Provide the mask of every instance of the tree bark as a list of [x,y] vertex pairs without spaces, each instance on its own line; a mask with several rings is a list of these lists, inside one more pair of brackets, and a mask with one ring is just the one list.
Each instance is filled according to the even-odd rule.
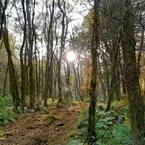
[[[34,75],[33,59],[33,50],[34,34],[34,24],[35,8],[35,0],[34,0],[33,5],[33,10],[32,8],[30,0],[26,0],[26,14],[27,18],[28,32],[27,37],[28,35],[27,39],[28,37],[28,60],[29,76],[29,96],[30,94],[29,102],[30,108],[34,108],[35,106],[35,90]],[[31,15],[31,11],[32,9],[32,13]]]
[[66,16],[65,7],[65,1],[63,0],[62,5],[63,3],[63,8],[61,5],[60,0],[58,0],[58,6],[62,14],[62,19],[61,23],[62,25],[61,40],[60,52],[59,56],[58,69],[58,89],[59,93],[58,96],[59,96],[58,100],[58,104],[63,102],[62,97],[63,97],[62,94],[63,96],[62,91],[62,86],[61,73],[61,69],[62,65],[61,67],[62,60],[62,56],[63,50],[65,46],[65,28],[66,30],[65,21]]
[[134,33],[134,19],[133,14],[132,1],[130,0],[125,0],[124,6],[124,10],[123,19],[124,20],[123,27],[123,32],[122,47],[124,63],[124,70],[125,80],[127,91],[127,92],[129,103],[130,120],[131,124],[132,132],[134,136],[135,145],[144,145],[145,143],[145,133],[144,114],[144,106],[143,99],[141,96],[139,88],[140,88],[139,81],[138,71],[136,66],[137,64],[136,63],[135,46],[136,46],[135,42]]
[[99,19],[98,21],[99,15],[98,11],[99,5],[99,0],[94,0],[94,16],[92,34],[92,45],[91,50],[92,66],[91,80],[90,85],[90,101],[89,112],[88,129],[88,144],[91,145],[95,143],[96,137],[95,125],[96,121],[95,117],[96,107],[96,88],[97,72],[97,50],[99,46],[99,31],[98,33]]
[[44,105],[47,106],[48,96],[49,98],[49,93],[51,92],[51,88],[50,85],[51,79],[52,78],[49,78],[53,76],[50,76],[51,71],[52,72],[51,68],[52,69],[52,48],[53,50],[52,46],[53,48],[52,42],[53,44],[53,40],[51,40],[51,31],[53,31],[53,24],[54,12],[55,0],[53,0],[52,3],[52,11],[50,11],[51,15],[50,13],[50,18],[49,27],[47,33],[47,59],[46,63],[45,78],[45,83],[44,98]]
[[5,77],[3,87],[3,93],[2,97],[5,97],[6,89],[7,82],[8,70],[8,63],[7,65],[5,75]]
[[12,95],[13,101],[14,110],[17,114],[18,111],[19,101],[18,86],[16,76],[16,74],[12,58],[12,54],[10,48],[9,39],[9,35],[7,27],[6,17],[5,12],[7,3],[4,4],[6,4],[5,7],[3,5],[1,1],[0,2],[0,7],[3,8],[2,18],[4,18],[1,20],[4,20],[0,23],[2,23],[1,27],[2,31],[2,35],[4,43],[8,56],[8,66],[10,81],[10,90]]

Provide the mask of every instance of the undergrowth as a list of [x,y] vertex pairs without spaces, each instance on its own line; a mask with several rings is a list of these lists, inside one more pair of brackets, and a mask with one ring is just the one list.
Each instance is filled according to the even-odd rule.
[[6,125],[12,122],[15,122],[15,118],[16,116],[14,112],[12,110],[12,100],[11,96],[7,96],[3,97],[0,97],[0,125]]
[[[118,104],[113,103],[113,107],[111,111],[105,112],[105,109],[102,108],[100,111],[99,108],[96,112],[96,141],[95,145],[131,145],[132,143],[130,127],[128,121],[128,111],[127,106],[126,108],[127,103],[126,101],[122,101]],[[86,111],[85,110],[82,114],[78,128],[75,135],[71,138],[67,145],[87,145],[86,141],[87,137],[87,132],[88,116],[88,112]],[[119,105],[122,108],[117,109]],[[125,106],[124,104],[125,102]]]

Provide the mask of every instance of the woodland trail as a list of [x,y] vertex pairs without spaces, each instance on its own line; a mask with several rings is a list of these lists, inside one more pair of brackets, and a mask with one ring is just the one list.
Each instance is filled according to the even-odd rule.
[[6,139],[2,141],[0,141],[0,145],[66,145],[67,140],[69,139],[71,135],[73,135],[77,127],[77,124],[80,117],[81,111],[86,108],[86,104],[79,104],[75,105],[72,105],[68,107],[63,107],[59,108],[53,107],[49,108],[46,110],[38,113],[30,114],[25,114],[19,117],[15,123],[5,129],[6,135]]

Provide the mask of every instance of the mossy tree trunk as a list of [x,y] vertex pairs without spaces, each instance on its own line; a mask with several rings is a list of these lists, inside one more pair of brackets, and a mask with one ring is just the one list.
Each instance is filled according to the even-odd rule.
[[139,78],[137,70],[135,48],[136,45],[134,37],[134,19],[133,14],[132,1],[130,0],[125,0],[124,4],[124,8],[123,21],[124,21],[123,26],[123,32],[122,47],[124,62],[124,70],[125,80],[127,91],[128,98],[129,102],[129,108],[131,125],[133,136],[134,134],[135,145],[145,145],[145,134],[144,115],[144,106],[143,99],[141,96],[140,91]]
[[88,129],[88,144],[92,145],[93,144],[95,143],[96,137],[95,125],[96,121],[95,119],[96,103],[96,88],[97,72],[97,50],[99,46],[99,35],[98,31],[99,21],[98,22],[99,15],[98,10],[99,4],[99,0],[94,0],[94,19],[92,33],[92,43],[91,50],[92,66],[91,80],[90,85],[90,101],[89,112]]
[[13,62],[11,49],[10,48],[9,39],[9,35],[7,25],[6,17],[5,13],[7,6],[7,2],[6,0],[5,4],[4,6],[2,2],[0,2],[0,7],[3,9],[0,9],[0,13],[1,19],[0,17],[1,23],[0,21],[1,25],[1,28],[2,36],[4,44],[5,47],[7,52],[8,58],[8,67],[10,82],[10,91],[12,95],[13,101],[14,111],[17,112],[18,112],[19,101],[18,86],[16,76],[16,74]]
[[29,83],[29,93],[30,97],[29,100],[30,108],[34,108],[35,106],[36,99],[35,98],[35,86],[34,71],[34,66],[33,62],[34,56],[33,46],[34,42],[34,23],[35,11],[35,7],[36,1],[34,0],[31,4],[31,1],[30,0],[26,0],[26,7],[27,29],[28,32],[27,33],[28,50],[28,61]]
[[[50,94],[51,96],[52,92],[52,86],[53,70],[53,63],[52,65],[53,57],[53,40],[52,36],[53,28],[54,17],[55,7],[55,0],[53,0],[51,5],[52,9],[52,11],[50,13],[50,20],[48,28],[46,28],[46,37],[47,53],[47,59],[46,63],[45,76],[45,81],[44,96],[44,106],[47,106],[47,102]],[[46,17],[49,17],[48,13],[47,12]],[[48,5],[47,2],[46,4]]]
[[23,40],[22,45],[20,51],[20,57],[21,71],[21,108],[23,113],[24,111],[25,102],[26,92],[26,71],[25,73],[26,67],[24,63],[24,49],[26,41],[26,36],[27,38],[26,33],[27,35],[26,30],[26,15],[25,4],[24,0],[21,0],[21,3],[23,11],[24,21],[23,36]]
[[61,31],[61,35],[60,50],[59,58],[58,67],[58,92],[59,92],[58,96],[59,96],[58,100],[58,104],[61,104],[63,101],[62,82],[61,74],[62,66],[62,59],[63,53],[65,46],[66,30],[67,32],[66,28],[67,30],[66,19],[66,1],[63,1],[62,4],[60,0],[58,0],[58,6],[60,11],[62,15],[61,26],[62,24],[61,29],[62,29]]

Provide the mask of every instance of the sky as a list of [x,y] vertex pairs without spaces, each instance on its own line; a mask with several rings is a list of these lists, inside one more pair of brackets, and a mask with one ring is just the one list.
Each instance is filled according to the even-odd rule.
[[78,26],[80,26],[82,24],[84,16],[87,15],[88,11],[89,11],[90,7],[88,3],[81,4],[81,3],[79,0],[76,6],[76,4],[72,2],[72,4],[74,8],[73,13],[72,11],[71,16],[73,20],[73,22],[72,20],[70,27],[72,28],[69,28],[70,30],[71,31],[73,27]]
[[[72,33],[74,27],[77,26],[81,26],[81,25],[83,21],[84,16],[87,14],[90,8],[90,6],[87,1],[85,4],[84,0],[82,5],[82,0],[65,0],[67,1],[72,5],[73,9],[73,10],[70,14],[69,12],[69,16],[72,20],[69,25],[68,28],[69,33]],[[17,21],[17,24],[15,20],[18,16],[18,14],[14,6],[10,6],[7,12],[8,15],[10,15],[9,20],[8,18],[9,22],[8,25],[9,31],[14,37],[16,41],[16,44],[21,46],[22,40],[22,35],[21,33],[17,33],[18,30],[19,32],[19,27],[16,26],[20,24]],[[41,55],[45,55],[46,51],[45,47],[47,47],[44,44],[40,43],[39,42],[38,47],[41,48],[40,51]],[[36,9],[36,17],[40,11],[41,12],[43,8],[42,7],[41,2],[40,0],[36,0],[39,4],[37,8]],[[20,8],[20,6],[21,5],[17,4],[17,8]]]

